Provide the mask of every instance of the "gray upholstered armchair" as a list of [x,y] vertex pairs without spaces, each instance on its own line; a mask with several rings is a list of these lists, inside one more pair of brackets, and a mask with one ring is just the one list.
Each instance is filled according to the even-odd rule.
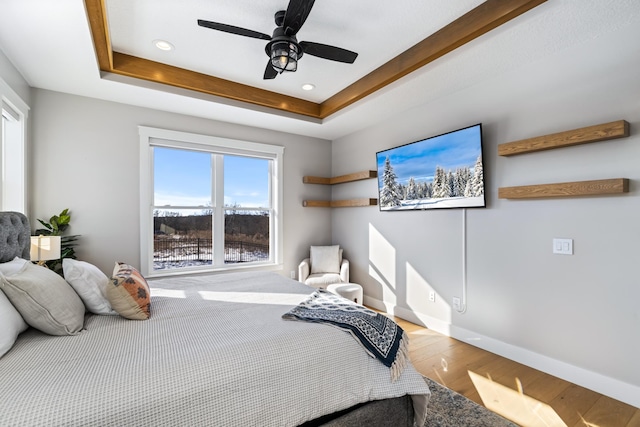
[[310,251],[310,257],[305,259],[299,264],[298,271],[298,281],[317,288],[321,288],[325,289],[329,284],[349,282],[349,261],[342,257],[343,251],[337,244],[332,246],[311,246]]

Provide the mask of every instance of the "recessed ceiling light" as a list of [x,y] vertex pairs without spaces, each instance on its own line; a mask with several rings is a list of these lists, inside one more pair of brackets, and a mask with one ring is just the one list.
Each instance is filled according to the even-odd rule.
[[302,89],[306,91],[309,91],[314,89],[316,87],[312,84],[304,84],[303,86],[302,84]]
[[165,51],[169,51],[174,49],[174,46],[170,43],[164,40],[154,40],[153,43],[157,48]]

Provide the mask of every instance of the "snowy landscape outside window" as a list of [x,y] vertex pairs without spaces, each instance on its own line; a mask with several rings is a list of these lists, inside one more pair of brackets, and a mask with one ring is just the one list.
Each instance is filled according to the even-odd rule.
[[[211,153],[161,147],[154,147],[154,209],[153,213],[154,231],[154,270],[182,268],[221,264],[230,264],[268,261],[270,250],[269,244],[271,205],[269,198],[269,170],[271,160],[267,159]],[[216,203],[215,185],[216,169],[223,168],[223,194]],[[213,230],[221,226],[225,230],[220,237],[224,241],[224,245],[216,245],[216,235]],[[216,210],[223,214],[222,218],[216,218]]]
[[282,269],[282,157],[284,148],[280,146],[139,126],[140,138],[140,182],[141,270],[144,275],[157,276],[212,270],[245,269]]

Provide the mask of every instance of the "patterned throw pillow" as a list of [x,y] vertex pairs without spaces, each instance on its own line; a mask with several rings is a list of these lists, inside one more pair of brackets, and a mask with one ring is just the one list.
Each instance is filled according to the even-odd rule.
[[111,280],[107,288],[107,297],[113,309],[124,318],[136,320],[145,320],[149,318],[150,314],[150,290],[148,284],[142,275],[133,266],[123,263],[116,263]]

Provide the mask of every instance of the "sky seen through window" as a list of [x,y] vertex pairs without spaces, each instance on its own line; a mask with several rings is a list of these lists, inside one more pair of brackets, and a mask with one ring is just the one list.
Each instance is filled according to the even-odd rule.
[[[210,153],[179,149],[160,147],[154,147],[154,206],[189,207],[201,207],[205,209],[212,206],[212,157]],[[253,207],[269,207],[269,159],[264,159],[230,155],[224,155],[224,202],[225,206]]]

